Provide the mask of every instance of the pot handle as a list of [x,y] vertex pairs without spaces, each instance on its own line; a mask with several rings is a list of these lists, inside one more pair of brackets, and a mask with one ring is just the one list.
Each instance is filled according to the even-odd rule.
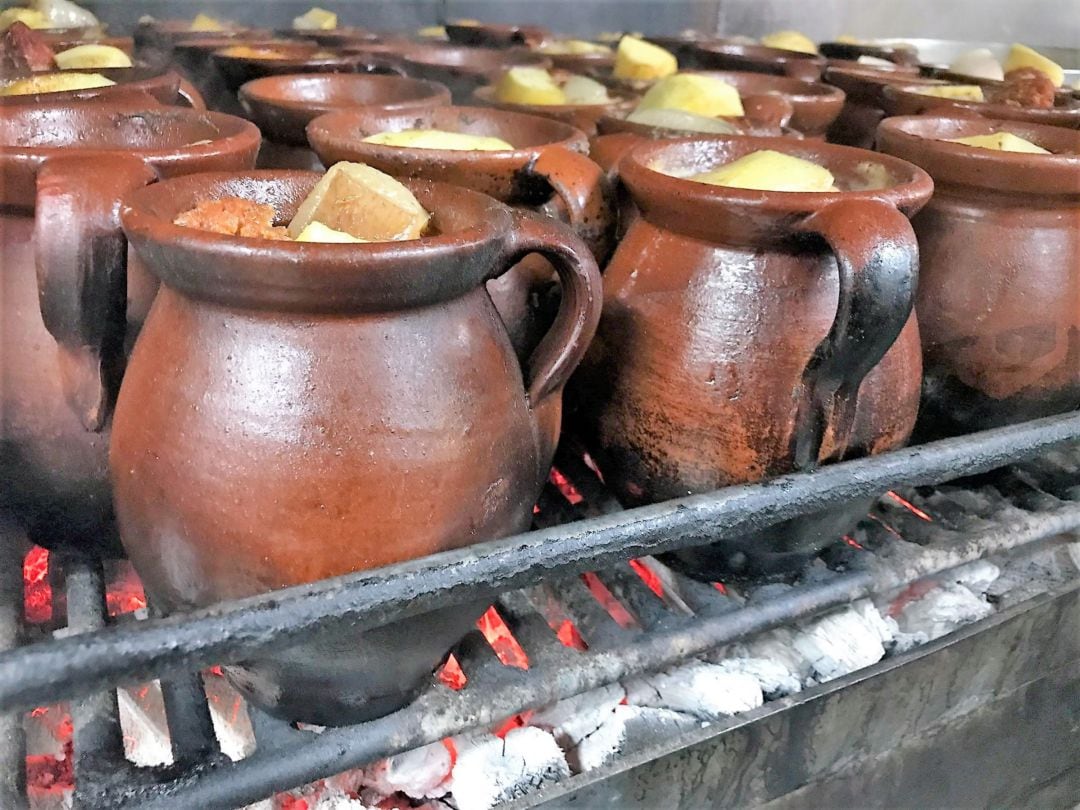
[[570,226],[587,244],[600,264],[607,260],[614,245],[616,218],[612,183],[602,168],[586,156],[562,147],[544,149],[530,168],[530,172],[541,177],[549,183],[566,207]]
[[178,85],[178,94],[183,101],[192,109],[202,112],[207,110],[207,106],[203,97],[199,90],[187,79],[181,76]]
[[530,407],[536,409],[546,397],[561,390],[583,358],[598,325],[602,303],[601,279],[595,259],[586,245],[569,227],[551,218],[514,209],[514,223],[507,252],[499,263],[494,277],[502,275],[528,254],[537,253],[553,264],[561,285],[561,301],[554,322],[530,357],[524,373]]
[[129,191],[155,181],[156,173],[140,159],[129,155],[98,155],[89,156],[65,155],[47,159],[38,171],[35,226],[36,262],[40,309],[45,326],[58,344],[65,396],[87,430],[99,431],[106,423],[117,378],[115,365],[122,346],[125,321],[127,245],[119,224],[120,199]]
[[794,113],[794,107],[790,100],[778,94],[764,93],[759,93],[742,97],[746,121],[754,128],[773,128],[782,129],[788,126]]
[[840,200],[807,217],[799,227],[803,232],[823,238],[835,256],[839,277],[838,312],[827,336],[817,347],[803,372],[793,441],[796,470],[807,470],[816,467],[828,424],[832,423],[835,446],[841,459],[846,452],[854,422],[859,387],[868,373],[877,365],[896,340],[912,312],[918,274],[918,244],[909,220],[893,206],[878,200]]

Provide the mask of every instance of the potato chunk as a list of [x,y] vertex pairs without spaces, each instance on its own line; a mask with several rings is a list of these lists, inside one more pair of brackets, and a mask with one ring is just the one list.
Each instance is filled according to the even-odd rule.
[[70,72],[66,73],[51,73],[33,76],[16,80],[0,86],[0,96],[9,96],[59,92],[90,89],[115,85],[115,82],[100,74],[94,73],[85,73]]
[[657,109],[645,110],[637,109],[625,118],[629,122],[659,128],[679,131],[709,133],[714,134],[736,134],[740,131],[731,123],[724,119],[698,115],[680,110],[666,109]]
[[740,117],[745,114],[738,91],[734,86],[713,77],[695,74],[675,74],[659,81],[646,92],[638,105],[637,110],[662,109],[674,109],[708,117]]
[[198,13],[192,21],[188,30],[199,32],[209,32],[226,30],[225,24],[218,19],[209,15],[202,13]]
[[317,7],[314,7],[305,13],[293,19],[293,28],[297,30],[332,30],[337,28],[337,14]]
[[916,91],[921,95],[957,100],[983,102],[985,98],[981,87],[976,85],[944,85],[942,86],[927,86]]
[[544,43],[539,46],[538,50],[542,53],[554,55],[576,55],[599,54],[608,54],[612,52],[610,46],[576,39],[568,39],[566,40],[557,40]]
[[420,237],[428,223],[429,215],[408,188],[392,177],[364,164],[341,162],[331,167],[301,204],[287,231],[294,239],[314,220],[328,227],[367,241],[390,241],[416,239]]
[[330,228],[319,221],[312,221],[295,237],[295,241],[302,242],[343,243],[365,243],[366,240],[361,239],[344,232]]
[[1007,56],[1003,67],[1005,74],[1024,68],[1034,68],[1047,75],[1055,87],[1062,87],[1065,77],[1063,68],[1059,65],[1031,48],[1021,44],[1013,44]]
[[425,149],[435,149],[465,151],[494,151],[515,149],[511,144],[500,138],[433,129],[412,129],[393,132],[384,132],[365,137],[363,142],[390,146]]
[[1027,140],[1008,132],[999,132],[990,134],[953,139],[948,139],[950,143],[955,143],[992,150],[1037,154],[1051,154],[1049,151]]
[[586,76],[574,75],[566,80],[562,87],[566,104],[582,105],[603,104],[610,103],[611,99],[605,86],[599,82]]
[[817,46],[810,38],[800,32],[791,30],[785,30],[772,33],[761,38],[761,44],[769,47],[794,51],[811,54],[818,54]]
[[833,175],[825,168],[807,160],[770,150],[764,150],[751,153],[711,171],[692,176],[688,179],[709,184],[744,189],[787,192],[827,192],[836,190]]
[[84,44],[67,49],[56,54],[54,58],[58,67],[63,70],[76,69],[82,70],[108,68],[127,68],[132,67],[132,61],[126,53],[118,48],[109,45],[89,44]]
[[530,67],[514,67],[507,71],[500,79],[496,86],[495,95],[498,100],[507,103],[529,105],[561,105],[566,103],[565,94],[548,72],[542,68]]
[[672,53],[658,46],[633,36],[626,35],[620,39],[617,49],[613,73],[616,78],[632,80],[655,80],[674,74],[678,69],[677,59]]

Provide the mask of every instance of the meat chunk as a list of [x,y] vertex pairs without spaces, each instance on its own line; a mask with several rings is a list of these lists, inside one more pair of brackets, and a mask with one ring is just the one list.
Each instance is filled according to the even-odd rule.
[[272,206],[237,197],[227,197],[220,199],[201,202],[193,208],[178,215],[173,224],[228,235],[276,240],[289,240],[286,227],[273,225],[276,212]]
[[21,21],[17,21],[8,27],[0,42],[0,70],[17,72],[51,70],[56,68],[54,53],[42,35],[29,27]]
[[1036,68],[1026,67],[1007,72],[1002,86],[988,93],[991,102],[1022,108],[1047,109],[1053,108],[1056,89],[1050,77]]

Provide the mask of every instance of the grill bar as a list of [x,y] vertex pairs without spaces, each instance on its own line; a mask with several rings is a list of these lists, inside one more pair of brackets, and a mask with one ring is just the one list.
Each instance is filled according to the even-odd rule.
[[[11,528],[0,525],[0,606],[0,649],[6,650],[18,647],[24,641],[23,605],[22,556],[19,552],[16,533]],[[16,810],[26,810],[26,744],[21,713],[10,713],[0,716],[0,807]]]
[[829,466],[814,473],[784,476],[762,484],[741,486],[503,539],[392,566],[276,592],[178,616],[107,629],[28,648],[0,652],[0,712],[91,694],[117,684],[132,684],[151,679],[172,668],[197,668],[286,647],[341,622],[361,622],[373,626],[447,605],[496,595],[501,591],[590,570],[633,557],[700,544],[879,493],[895,486],[929,484],[986,471],[1040,454],[1080,437],[1080,412],[909,448],[878,456]]
[[[174,808],[181,799],[185,806],[228,809],[264,798],[280,791],[480,726],[493,724],[527,708],[539,706],[636,674],[661,669],[686,658],[778,626],[785,625],[866,596],[893,592],[918,578],[937,575],[990,554],[1036,554],[1052,544],[1070,542],[1062,533],[1080,530],[1080,504],[1065,504],[1051,512],[999,521],[992,529],[970,535],[966,542],[947,550],[928,549],[915,560],[884,561],[820,584],[799,587],[770,600],[717,615],[668,620],[661,627],[635,636],[633,644],[597,645],[585,653],[570,652],[545,635],[538,616],[531,623],[536,632],[518,636],[534,664],[529,672],[493,666],[493,654],[474,637],[460,656],[463,668],[481,686],[456,695],[437,683],[405,710],[365,724],[326,731],[304,744],[261,750],[239,762],[206,769],[171,783],[154,786],[153,792],[104,795],[98,808],[138,808],[148,810]],[[499,608],[515,630],[522,626],[526,609],[518,594],[511,594]],[[539,648],[530,648],[536,638],[546,638]]]

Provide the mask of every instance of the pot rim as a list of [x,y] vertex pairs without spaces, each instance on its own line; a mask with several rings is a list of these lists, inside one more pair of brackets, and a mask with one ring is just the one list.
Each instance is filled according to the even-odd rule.
[[[1044,124],[1034,124],[1020,121],[941,115],[915,115],[886,118],[878,127],[878,148],[889,154],[923,167],[940,183],[1023,193],[1080,197],[1080,131]],[[958,137],[1003,131],[1009,131],[1045,147],[1071,145],[1074,153],[1042,155],[991,150],[950,143],[932,134]]]
[[[664,227],[702,239],[724,242],[732,237],[718,235],[729,230],[739,231],[746,242],[773,241],[791,230],[784,225],[843,200],[877,200],[891,204],[909,216],[918,211],[931,196],[934,181],[923,169],[899,158],[852,147],[781,137],[717,135],[648,142],[635,146],[619,164],[620,175],[647,219],[657,213]],[[666,174],[653,166],[659,159],[680,160],[685,164],[696,160],[703,169],[707,163],[714,165],[716,153],[731,152],[741,155],[767,149],[807,159],[848,176],[861,163],[879,163],[898,181],[885,188],[828,192],[782,192],[753,190],[716,186]]]
[[692,43],[694,47],[705,52],[723,55],[740,56],[751,59],[779,64],[797,60],[809,61],[819,65],[823,68],[827,62],[826,58],[818,54],[813,54],[757,44],[743,44],[726,42],[721,40],[706,40]]
[[798,103],[831,103],[839,105],[843,103],[845,96],[843,89],[826,84],[822,81],[805,81],[790,77],[771,74],[756,73],[752,71],[694,69],[680,72],[714,77],[733,85],[740,92],[740,96],[745,94],[736,82],[740,80],[758,82],[769,85],[769,88],[756,91],[746,91],[745,95],[775,93]]
[[[450,92],[445,86],[433,81],[390,75],[367,73],[301,73],[297,74],[278,74],[257,78],[244,83],[238,90],[238,95],[268,107],[296,112],[332,111],[371,106],[390,112],[411,110],[416,106],[443,100],[446,105],[450,105]],[[412,98],[364,105],[357,103],[334,104],[302,95],[288,97],[274,92],[298,82],[309,85],[383,85],[389,88],[395,86],[403,90],[408,87],[426,93]]]
[[[233,47],[247,47],[251,43],[238,43],[213,51],[211,55],[216,62],[228,66],[232,65],[275,70],[286,67],[295,68],[347,67],[357,65],[363,60],[360,55],[335,52],[330,48],[325,48],[315,45],[306,56],[281,58],[231,55],[226,52]],[[292,41],[286,48],[306,49],[307,43]],[[317,57],[313,54],[328,50],[328,55]]]
[[[1000,119],[1017,118],[1021,116],[1034,122],[1061,122],[1080,127],[1080,101],[1055,92],[1055,106],[1051,108],[1025,108],[987,101],[971,101],[928,96],[920,91],[928,85],[909,82],[897,82],[885,86],[882,90],[882,97],[886,105],[886,112],[896,115],[900,112],[896,108],[897,103],[904,100],[910,101],[923,99],[937,107],[948,109],[968,110],[984,116]],[[981,80],[974,76],[968,84],[983,86],[1000,86],[1000,82]],[[1070,106],[1056,106],[1057,102],[1063,100],[1069,102]],[[959,83],[941,80],[940,85],[953,85]]]
[[272,204],[279,213],[292,214],[323,173],[302,171],[255,170],[246,172],[211,172],[187,175],[137,189],[123,200],[120,216],[125,233],[149,270],[169,287],[191,297],[242,308],[312,313],[375,312],[430,305],[464,295],[504,269],[500,264],[513,251],[513,218],[509,208],[482,194],[451,185],[420,180],[404,180],[438,224],[453,227],[414,240],[351,244],[284,241],[226,235],[177,225],[171,220],[200,202],[234,195]]
[[[415,48],[403,54],[402,59],[407,64],[439,69],[454,70],[476,74],[487,74],[518,66],[541,67],[550,70],[554,66],[548,57],[523,47],[500,48],[486,47],[477,47],[447,43],[437,43],[433,45]],[[470,63],[470,57],[479,56],[490,57],[490,62],[486,61],[482,64]],[[452,54],[463,55],[465,59],[458,61],[446,60],[438,57]]]
[[474,99],[484,105],[496,110],[538,117],[542,117],[538,110],[549,110],[553,113],[572,113],[581,111],[594,112],[616,110],[633,100],[626,98],[613,98],[608,102],[592,104],[573,104],[541,105],[519,104],[501,101],[495,98],[495,86],[489,84],[475,88],[472,94]]

